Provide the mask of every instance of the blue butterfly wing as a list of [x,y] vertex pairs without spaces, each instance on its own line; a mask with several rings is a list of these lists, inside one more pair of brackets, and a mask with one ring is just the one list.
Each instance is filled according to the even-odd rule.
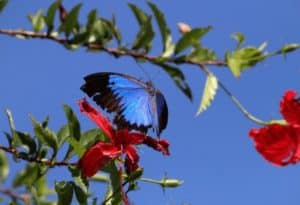
[[157,136],[166,127],[168,115],[167,105],[163,96],[158,90],[153,90],[151,93],[147,84],[132,77],[124,74],[104,72],[105,73],[96,73],[89,75],[84,78],[86,82],[81,88],[88,96],[93,98],[96,103],[109,112],[115,112],[114,122],[118,127],[119,129],[124,128],[139,130],[146,133],[148,128],[152,127],[156,130]]

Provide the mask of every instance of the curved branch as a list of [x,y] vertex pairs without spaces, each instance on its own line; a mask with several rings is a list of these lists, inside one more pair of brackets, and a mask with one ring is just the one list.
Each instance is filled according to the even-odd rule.
[[20,154],[16,149],[9,147],[7,147],[0,145],[0,150],[2,150],[13,155],[15,157],[19,159],[25,160],[25,161],[38,163],[46,165],[51,167],[56,166],[77,166],[77,163],[64,161],[58,161],[50,160],[45,158],[31,157],[27,157],[25,156]]
[[[161,56],[157,56],[149,55],[147,53],[130,50],[125,50],[118,48],[107,48],[100,44],[90,43],[85,43],[87,44],[83,44],[83,46],[92,49],[99,49],[104,51],[109,54],[116,56],[128,56],[134,58],[140,58],[146,60],[150,62],[156,62],[161,59]],[[0,29],[0,34],[5,35],[16,37],[20,36],[28,38],[35,38],[51,40],[61,44],[71,44],[70,40],[66,38],[56,37],[52,35],[50,35],[46,33],[37,33],[20,29],[21,30],[16,30]],[[215,60],[198,62],[190,60],[184,59],[179,62],[181,63],[180,64],[186,63],[185,64],[197,65],[202,66],[202,65],[211,66],[217,66],[222,67],[227,65],[227,63],[221,60]],[[169,58],[164,58],[164,61],[170,63],[178,64],[178,63],[174,57],[167,57]]]

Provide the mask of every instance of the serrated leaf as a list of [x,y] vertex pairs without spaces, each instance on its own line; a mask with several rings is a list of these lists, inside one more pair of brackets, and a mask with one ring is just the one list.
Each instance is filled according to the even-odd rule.
[[216,93],[218,86],[218,81],[216,77],[212,74],[211,73],[207,75],[207,77],[205,85],[203,92],[202,98],[197,112],[196,115],[198,115],[208,108],[213,100],[216,94]]
[[180,38],[176,44],[175,49],[175,54],[177,54],[182,51],[191,46],[199,45],[199,40],[213,28],[209,26],[208,27],[202,28],[195,28],[193,29],[189,32],[183,34],[181,38]]
[[168,74],[172,79],[173,81],[176,85],[184,94],[187,97],[191,100],[192,100],[192,93],[190,88],[188,84],[185,80],[184,74],[178,68],[171,66],[167,64],[161,63],[157,63],[155,64],[163,68]]
[[156,5],[150,2],[148,2],[148,4],[150,7],[155,17],[157,23],[159,27],[162,39],[163,47],[163,52],[162,57],[168,57],[172,55],[174,51],[175,46],[173,42],[170,30],[166,22],[163,12],[160,11]]
[[190,53],[187,57],[187,59],[191,61],[200,63],[204,61],[212,61],[217,59],[216,55],[215,55],[214,51],[211,50],[207,48],[202,47],[198,47]]
[[3,9],[4,9],[8,2],[8,0],[0,0],[0,11],[1,13]]
[[35,117],[30,116],[36,137],[43,143],[52,148],[54,152],[54,154],[56,154],[58,150],[58,143],[56,134],[51,130],[48,128],[44,128],[41,123],[37,122],[34,118]]
[[13,182],[13,187],[18,187],[22,185],[25,185],[29,187],[33,186],[33,185],[37,180],[39,177],[39,167],[37,167],[41,165],[35,164],[27,164],[26,168],[19,172],[18,173],[14,179]]
[[37,33],[41,31],[44,27],[45,25],[45,21],[44,19],[42,10],[39,10],[36,15],[29,15],[29,18],[32,24],[33,30],[33,31]]
[[7,159],[5,154],[4,151],[0,150],[0,182],[3,182],[5,180],[9,173],[9,170],[8,159]]
[[54,26],[53,27],[56,12],[61,2],[61,0],[56,0],[55,2],[51,4],[47,11],[47,13],[44,19],[45,19],[45,22],[48,28],[48,33],[49,33],[53,30]]
[[242,71],[243,71],[247,68],[254,66],[259,62],[263,61],[267,56],[268,55],[263,53],[263,51],[266,45],[264,42],[259,48],[251,47],[251,46],[243,48],[238,49],[230,53],[228,51],[226,54],[226,60],[230,69],[235,77],[239,77]]
[[245,42],[245,38],[243,34],[239,32],[232,34],[231,37],[236,40],[238,44],[237,43],[237,48],[240,48],[243,44]]
[[65,181],[61,181],[59,182],[55,182],[55,190],[58,196],[58,201],[57,205],[70,205],[72,201],[73,193],[73,184],[74,183]]
[[64,20],[64,21],[61,25],[59,29],[60,32],[65,32],[66,36],[68,36],[73,32],[77,30],[78,30],[79,25],[78,20],[79,11],[80,11],[82,4],[80,3],[73,7],[72,9],[67,15]]
[[68,121],[68,124],[70,137],[75,139],[78,140],[80,139],[80,125],[78,120],[74,112],[68,105],[64,105],[64,111]]
[[292,52],[300,48],[300,44],[292,43],[293,44],[289,44],[285,45],[277,51],[276,50],[275,54],[283,54],[283,55],[287,53]]

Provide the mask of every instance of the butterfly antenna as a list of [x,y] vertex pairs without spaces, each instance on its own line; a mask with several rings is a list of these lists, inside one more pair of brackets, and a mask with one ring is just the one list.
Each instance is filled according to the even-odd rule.
[[142,65],[142,64],[136,61],[136,62],[138,66],[142,71],[143,73],[149,80],[151,83],[151,79],[150,75]]

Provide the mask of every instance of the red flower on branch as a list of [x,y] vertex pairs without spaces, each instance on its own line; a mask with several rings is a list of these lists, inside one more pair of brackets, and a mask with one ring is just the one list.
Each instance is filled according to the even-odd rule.
[[115,130],[111,122],[101,113],[89,104],[84,98],[78,101],[81,111],[85,114],[102,130],[105,135],[109,138],[110,142],[98,142],[88,149],[82,157],[79,162],[79,166],[82,172],[85,176],[90,177],[94,175],[98,170],[102,168],[110,161],[125,155],[125,168],[128,174],[129,173],[137,169],[138,167],[139,156],[135,147],[137,145],[144,144],[156,150],[161,152],[165,155],[169,155],[169,151],[168,149],[169,145],[168,141],[162,139],[158,140],[148,136],[135,132],[131,132],[125,129],[123,130]]
[[258,129],[254,128],[249,131],[249,135],[254,141],[256,149],[265,159],[274,164],[280,166],[284,166],[290,164],[294,164],[300,161],[300,105],[299,98],[296,98],[297,94],[295,91],[289,90],[285,92],[285,93],[280,103],[280,111],[287,123],[283,124],[274,123]]

